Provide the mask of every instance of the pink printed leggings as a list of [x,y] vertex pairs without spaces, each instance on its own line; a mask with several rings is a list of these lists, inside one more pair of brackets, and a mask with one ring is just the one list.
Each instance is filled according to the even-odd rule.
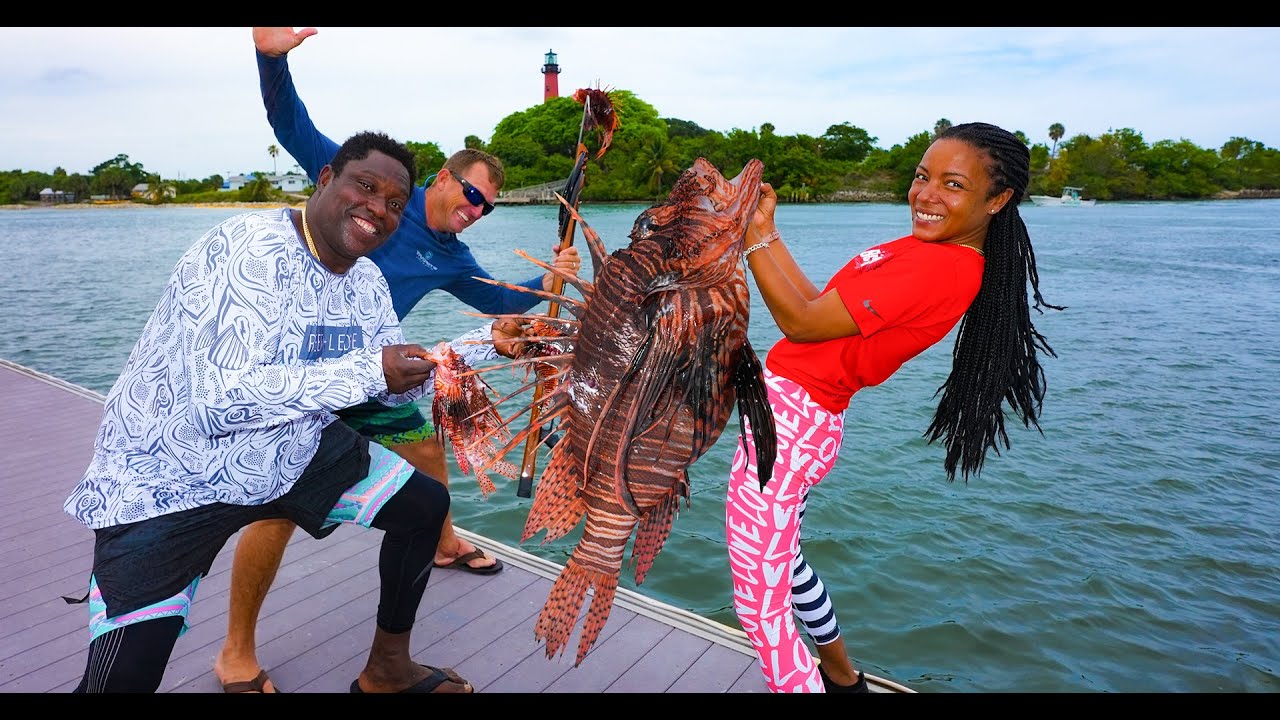
[[756,653],[771,692],[821,692],[825,691],[816,663],[798,631],[795,618],[798,614],[815,643],[827,644],[839,637],[839,628],[823,585],[804,560],[800,547],[800,531],[808,490],[822,480],[837,459],[843,435],[843,414],[832,414],[813,401],[799,384],[765,370],[764,377],[777,429],[778,452],[771,481],[760,491],[754,449],[749,430],[739,443],[730,472],[726,506],[726,537],[733,582],[734,610]]

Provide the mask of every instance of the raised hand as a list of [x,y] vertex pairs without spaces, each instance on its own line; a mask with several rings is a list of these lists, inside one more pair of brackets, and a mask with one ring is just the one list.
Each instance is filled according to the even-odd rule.
[[774,217],[777,200],[776,192],[769,183],[761,183],[761,194],[757,206],[750,223],[748,235],[748,244],[754,244],[758,239],[769,236],[776,228]]
[[293,27],[252,27],[252,33],[256,49],[263,54],[272,57],[282,56],[299,45],[307,38],[318,33],[317,29],[313,27],[305,27],[295,33]]

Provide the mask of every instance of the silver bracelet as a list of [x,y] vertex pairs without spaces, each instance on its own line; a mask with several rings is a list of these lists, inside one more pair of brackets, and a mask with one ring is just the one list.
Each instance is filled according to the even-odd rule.
[[749,247],[743,251],[743,256],[744,258],[755,251],[766,247],[775,240],[781,239],[779,233],[776,228],[765,240]]

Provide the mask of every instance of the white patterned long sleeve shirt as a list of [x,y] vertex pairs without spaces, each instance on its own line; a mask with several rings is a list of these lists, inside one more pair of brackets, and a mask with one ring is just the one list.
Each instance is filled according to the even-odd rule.
[[[236,215],[210,230],[180,258],[124,369],[107,396],[90,466],[65,503],[64,510],[91,528],[103,528],[215,503],[254,505],[269,502],[288,492],[315,454],[322,429],[336,418],[334,412],[374,397],[392,406],[429,393],[432,381],[399,396],[388,393],[381,360],[381,347],[405,342],[384,277],[372,262],[362,257],[343,275],[334,275],[311,256],[298,237],[287,208]],[[470,364],[495,357],[492,345],[472,344],[473,339],[490,337],[485,326],[450,343]]]

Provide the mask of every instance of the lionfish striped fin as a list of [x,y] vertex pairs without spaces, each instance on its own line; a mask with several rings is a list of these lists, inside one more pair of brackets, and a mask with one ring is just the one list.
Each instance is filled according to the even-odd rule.
[[574,287],[588,300],[594,292],[594,284],[576,274],[565,271],[550,264],[535,258],[522,250],[516,249],[514,253],[533,263],[548,272],[559,277]]
[[584,237],[588,245],[592,262],[593,277],[599,277],[602,269],[609,260],[610,256],[601,238],[580,215],[575,208],[571,207],[565,199],[557,193],[556,197],[567,210],[582,229]]
[[564,295],[530,288],[488,278],[473,276],[472,279],[493,285],[534,295],[545,300],[551,301],[571,310],[579,320],[585,309],[585,304],[578,300]]
[[674,521],[678,514],[682,494],[688,507],[688,482],[686,473],[684,481],[678,484],[684,488],[683,494],[675,486],[658,504],[649,509],[642,517],[638,525],[631,556],[635,567],[635,579],[637,584],[642,584],[657,555],[661,550],[670,533]]

